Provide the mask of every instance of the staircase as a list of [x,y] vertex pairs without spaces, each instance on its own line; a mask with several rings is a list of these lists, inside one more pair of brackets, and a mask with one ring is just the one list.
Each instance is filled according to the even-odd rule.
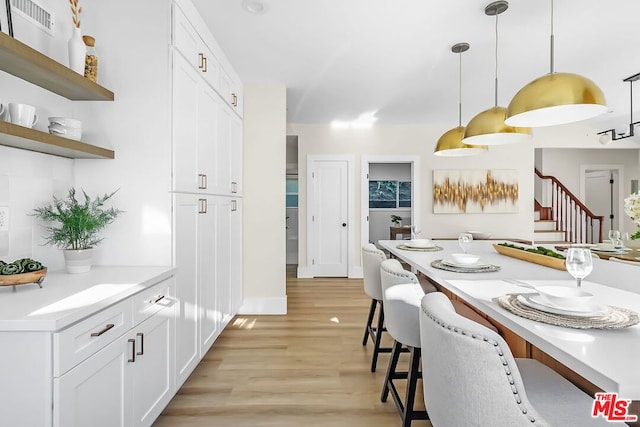
[[602,226],[604,217],[593,214],[588,208],[555,177],[543,175],[535,168],[535,174],[539,180],[550,206],[542,206],[536,199],[534,215],[534,240],[538,243],[597,243],[602,241]]

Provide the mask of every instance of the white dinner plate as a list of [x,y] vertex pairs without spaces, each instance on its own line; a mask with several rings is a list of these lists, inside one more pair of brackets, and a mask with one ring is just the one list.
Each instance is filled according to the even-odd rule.
[[491,265],[479,261],[475,263],[469,264],[467,264],[459,263],[453,260],[443,259],[441,262],[446,265],[453,267],[460,268],[469,268],[473,269],[490,267]]
[[614,253],[622,253],[626,252],[626,249],[622,248],[624,249],[600,249],[596,247],[590,249],[597,252]]
[[542,299],[539,294],[521,294],[517,296],[517,300],[528,307],[553,314],[566,315],[581,317],[591,317],[605,314],[608,310],[608,307],[600,304],[590,304],[580,308],[574,307],[562,307],[551,304]]
[[432,242],[428,245],[420,245],[412,244],[411,241],[407,240],[406,243],[403,243],[404,246],[415,249],[427,249],[432,248],[436,245]]

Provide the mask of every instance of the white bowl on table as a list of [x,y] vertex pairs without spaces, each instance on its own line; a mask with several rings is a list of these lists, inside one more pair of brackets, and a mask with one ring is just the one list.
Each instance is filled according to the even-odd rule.
[[594,299],[594,295],[580,288],[563,286],[537,286],[536,289],[543,300],[555,306],[573,308],[579,308],[588,306],[592,304]]
[[407,242],[408,246],[416,248],[428,248],[433,246],[432,240],[428,239],[412,239]]
[[466,232],[472,235],[474,240],[485,240],[490,238],[491,237],[491,233],[484,232],[480,231],[468,231]]
[[461,265],[470,265],[474,264],[478,262],[480,258],[478,255],[476,255],[465,253],[452,253],[451,256],[454,262]]

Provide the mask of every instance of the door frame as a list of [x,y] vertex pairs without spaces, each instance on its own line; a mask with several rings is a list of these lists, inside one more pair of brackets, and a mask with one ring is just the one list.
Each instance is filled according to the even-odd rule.
[[354,186],[353,171],[354,157],[350,155],[308,155],[306,167],[306,189],[307,193],[306,198],[307,202],[306,211],[306,270],[304,275],[300,275],[300,267],[299,270],[299,277],[311,278],[315,278],[315,269],[312,262],[314,256],[315,240],[315,236],[312,218],[312,214],[314,211],[314,182],[312,178],[313,166],[315,162],[324,161],[346,161],[347,165],[347,222],[348,226],[347,235],[347,256],[348,278],[361,277],[356,270],[356,266],[353,265],[353,260],[356,259],[352,242],[356,241],[355,237],[354,204],[353,206],[354,194]]
[[417,225],[420,229],[420,211],[421,201],[420,197],[422,193],[420,187],[420,157],[413,155],[363,155],[361,163],[361,195],[360,199],[361,203],[361,247],[369,242],[369,223],[368,219],[369,209],[368,177],[369,165],[373,163],[409,163],[411,166],[411,188],[412,194],[411,207],[412,225]]
[[580,165],[580,200],[584,202],[586,199],[586,172],[589,171],[613,170],[617,171],[618,175],[618,216],[615,220],[616,228],[619,229],[623,228],[622,216],[624,212],[624,208],[621,204],[625,198],[624,177],[624,165],[620,164],[587,164],[585,165]]

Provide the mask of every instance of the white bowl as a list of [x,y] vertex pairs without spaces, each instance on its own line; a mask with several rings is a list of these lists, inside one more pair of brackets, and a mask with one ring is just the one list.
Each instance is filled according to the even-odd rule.
[[478,231],[468,231],[468,233],[472,235],[474,240],[483,240],[488,239],[491,237],[491,233],[484,232]]
[[575,287],[557,286],[541,286],[536,288],[541,298],[551,304],[561,307],[579,308],[587,306],[593,302],[594,295],[580,288]]
[[454,253],[450,255],[456,263],[463,265],[469,265],[477,263],[479,261],[480,257],[476,255],[464,253]]
[[433,244],[430,239],[413,239],[409,241],[409,246],[420,248],[424,248],[433,246]]
[[82,133],[82,128],[70,128],[63,126],[53,124],[48,127],[50,134],[62,137],[76,140],[80,140]]
[[71,118],[59,117],[49,117],[48,119],[50,123],[50,125],[56,125],[63,126],[69,128],[81,128],[83,123],[79,120]]

